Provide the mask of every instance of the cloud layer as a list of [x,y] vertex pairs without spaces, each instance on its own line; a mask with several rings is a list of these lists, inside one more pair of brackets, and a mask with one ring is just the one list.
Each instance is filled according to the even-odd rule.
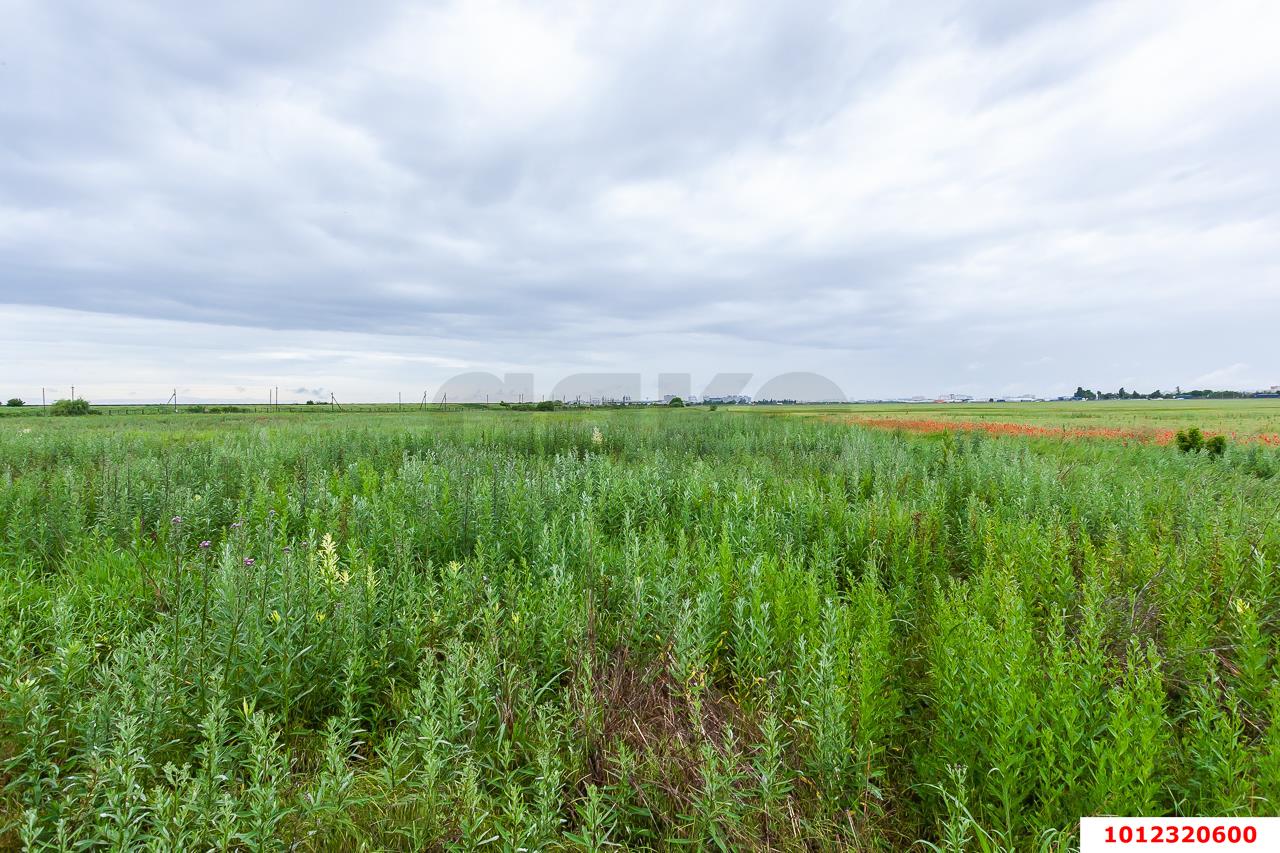
[[257,399],[270,386],[363,399],[413,398],[462,370],[535,372],[542,392],[573,371],[661,373],[751,372],[759,382],[793,369],[830,376],[851,397],[925,393],[1055,393],[1083,385],[1169,386],[1206,377],[1237,387],[1280,383],[1274,340],[1280,308],[1280,54],[1273,49],[1280,13],[1276,3],[931,3],[906,16],[898,3],[514,4],[487,1],[435,4],[212,4],[208,10],[125,1],[71,6],[7,0],[0,68],[0,383],[16,392],[74,383],[104,398],[164,399],[175,385],[212,397]]

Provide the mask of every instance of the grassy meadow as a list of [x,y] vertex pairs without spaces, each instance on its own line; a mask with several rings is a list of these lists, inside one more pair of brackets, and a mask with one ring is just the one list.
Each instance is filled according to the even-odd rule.
[[1074,402],[929,404],[872,404],[788,407],[778,410],[790,414],[822,415],[853,420],[924,420],[948,423],[1013,423],[1068,430],[1175,430],[1194,425],[1208,431],[1230,435],[1239,440],[1280,434],[1280,398],[1247,399],[1165,400],[1118,400]]
[[[1280,814],[1280,684],[1276,627],[1280,604],[1280,449],[1234,440],[1220,458],[1145,442],[874,429],[847,422],[867,409],[722,409],[656,411],[169,414],[0,419],[0,846],[32,849],[571,850],[648,849],[1070,850],[1081,814]],[[1234,433],[1275,432],[1280,401],[952,407],[958,416],[1134,419]]]

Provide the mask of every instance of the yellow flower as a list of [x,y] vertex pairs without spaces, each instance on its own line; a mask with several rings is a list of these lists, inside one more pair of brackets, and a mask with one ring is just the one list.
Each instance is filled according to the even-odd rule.
[[325,613],[318,611],[315,614],[315,620],[318,624],[324,622],[326,617]]
[[1238,614],[1243,615],[1251,610],[1250,605],[1244,601],[1237,598],[1233,602],[1235,608]]
[[192,499],[196,502],[200,502],[202,500],[202,496],[198,494],[194,494]]
[[319,546],[319,565],[321,577],[330,588],[336,584],[346,585],[350,580],[347,572],[338,570],[338,558],[336,544],[329,533],[324,533]]
[[278,624],[283,620],[278,610],[273,609],[271,613],[269,618],[273,623]]

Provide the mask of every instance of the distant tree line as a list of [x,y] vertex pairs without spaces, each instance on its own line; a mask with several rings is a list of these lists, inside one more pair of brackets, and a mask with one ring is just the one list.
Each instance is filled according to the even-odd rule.
[[500,401],[498,405],[502,408],[510,409],[516,411],[554,411],[564,406],[562,402],[555,400],[545,400],[535,403],[511,403],[504,401]]
[[1117,392],[1100,392],[1078,386],[1072,399],[1084,400],[1147,399],[1235,399],[1256,396],[1251,392],[1205,389],[1184,391],[1178,386],[1173,393],[1165,393],[1158,389],[1149,393],[1130,391],[1122,387]]

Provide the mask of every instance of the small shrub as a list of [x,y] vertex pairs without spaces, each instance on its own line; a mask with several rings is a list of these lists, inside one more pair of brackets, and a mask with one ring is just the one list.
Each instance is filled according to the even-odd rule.
[[5,405],[9,407],[20,407],[25,406],[25,402],[21,399],[17,397],[8,399]]
[[676,408],[684,407],[685,403],[681,397],[676,396],[671,399],[667,404],[669,407]]
[[1202,431],[1197,427],[1193,427],[1183,431],[1178,431],[1175,436],[1175,444],[1180,451],[1185,452],[1197,452],[1203,448],[1204,444],[1204,437]]
[[1175,444],[1181,452],[1199,452],[1203,450],[1212,456],[1220,456],[1224,454],[1227,444],[1226,437],[1222,435],[1216,435],[1206,438],[1201,430],[1195,426],[1184,431],[1178,431],[1175,435]]
[[93,413],[88,401],[81,398],[74,399],[62,399],[54,402],[50,410],[51,414],[57,416],[74,416],[87,415]]

